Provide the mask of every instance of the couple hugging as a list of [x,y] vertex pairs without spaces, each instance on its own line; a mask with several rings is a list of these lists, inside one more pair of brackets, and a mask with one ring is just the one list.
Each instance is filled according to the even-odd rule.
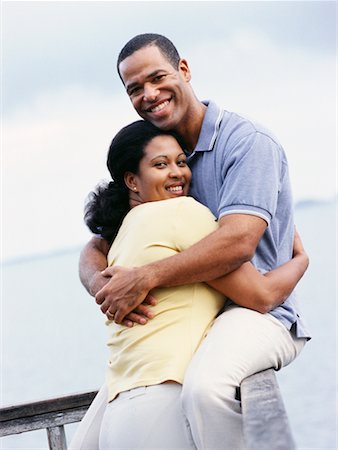
[[267,368],[279,369],[293,361],[310,337],[301,317],[293,290],[307,268],[308,259],[294,225],[288,167],[284,150],[272,135],[262,127],[235,114],[221,109],[214,102],[199,102],[190,84],[191,74],[187,61],[181,58],[171,41],[158,34],[142,34],[131,39],[120,52],[117,64],[118,72],[133,106],[142,119],[125,127],[113,138],[106,163],[113,181],[97,187],[86,204],[85,221],[95,235],[83,250],[80,260],[80,278],[107,316],[109,357],[106,382],[81,422],[70,446],[71,450],[100,449],[244,449],[240,401],[236,397],[236,389],[244,378]]

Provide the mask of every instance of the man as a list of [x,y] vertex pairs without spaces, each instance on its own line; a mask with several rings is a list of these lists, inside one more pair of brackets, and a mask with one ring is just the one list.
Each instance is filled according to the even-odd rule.
[[[133,321],[145,324],[152,314],[143,302],[154,287],[171,286],[213,280],[237,268],[244,262],[252,260],[258,268],[268,271],[290,259],[292,255],[293,227],[292,202],[286,157],[281,146],[267,130],[235,114],[222,110],[212,102],[199,102],[190,84],[191,75],[187,60],[181,59],[172,43],[161,35],[147,34],[137,36],[127,43],[120,53],[117,65],[120,77],[135,109],[141,117],[162,129],[175,130],[185,141],[193,176],[193,183],[190,194],[210,209],[219,220],[219,229],[198,243],[178,255],[137,268],[106,267],[107,242],[94,237],[83,250],[80,262],[80,275],[83,283],[101,306],[101,310],[116,322],[131,326]],[[243,439],[240,406],[235,397],[236,388],[244,378],[258,371],[271,367],[277,369],[291,362],[298,354],[309,336],[301,320],[294,296],[290,296],[284,304],[267,314],[262,314],[248,309],[231,306],[220,315],[194,358],[186,376],[183,389],[183,408],[188,419],[196,446],[200,449],[225,448],[231,450],[243,448]],[[148,303],[155,301],[148,297]]]

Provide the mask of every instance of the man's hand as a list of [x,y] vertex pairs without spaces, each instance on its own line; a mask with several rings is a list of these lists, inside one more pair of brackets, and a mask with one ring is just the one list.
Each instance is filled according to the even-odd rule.
[[102,272],[102,276],[111,278],[106,284],[96,295],[96,302],[101,306],[101,310],[110,320],[114,320],[117,323],[132,326],[132,322],[136,322],[142,324],[146,323],[147,319],[154,317],[151,312],[143,303],[147,303],[152,305],[156,304],[156,300],[152,297],[148,295],[153,286],[151,285],[149,277],[142,270],[142,268],[127,268],[119,266],[114,266],[106,269]]
[[101,290],[109,281],[111,277],[111,276],[108,275],[104,276],[102,271],[96,271],[92,276],[90,280],[88,281],[88,285],[89,293],[93,296]]

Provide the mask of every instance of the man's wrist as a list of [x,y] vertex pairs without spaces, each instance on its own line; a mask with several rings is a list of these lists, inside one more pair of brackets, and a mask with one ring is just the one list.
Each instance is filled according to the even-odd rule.
[[138,277],[143,280],[143,284],[145,285],[148,292],[153,289],[160,286],[160,282],[158,278],[158,272],[156,269],[156,265],[152,263],[151,263],[144,266],[137,267],[136,269],[138,272]]

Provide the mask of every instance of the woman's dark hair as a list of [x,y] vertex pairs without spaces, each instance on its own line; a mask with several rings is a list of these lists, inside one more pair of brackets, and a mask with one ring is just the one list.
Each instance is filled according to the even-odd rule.
[[107,166],[112,178],[111,182],[98,185],[95,190],[89,194],[85,207],[85,212],[84,219],[86,224],[93,233],[98,234],[110,243],[113,241],[121,225],[124,218],[130,209],[129,202],[129,191],[124,181],[124,176],[126,172],[131,172],[138,175],[139,164],[144,155],[144,150],[146,146],[153,138],[163,135],[168,135],[173,136],[182,147],[183,144],[179,137],[173,132],[160,130],[149,122],[139,120],[121,129],[112,140],[107,157]]

